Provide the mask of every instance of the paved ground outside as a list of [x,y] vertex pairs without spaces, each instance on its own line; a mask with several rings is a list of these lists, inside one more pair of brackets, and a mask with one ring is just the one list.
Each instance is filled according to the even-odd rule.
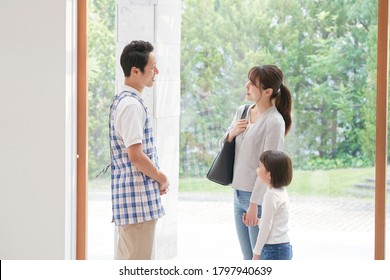
[[[374,256],[374,200],[345,198],[314,198],[290,196],[290,237],[293,248],[294,259],[299,260],[372,260]],[[179,193],[178,212],[178,255],[175,259],[181,260],[212,259],[241,260],[241,254],[235,231],[233,216],[232,193]],[[111,211],[110,192],[92,191],[89,193],[88,214],[88,259],[113,259],[114,237],[114,226],[111,222]],[[386,255],[390,257],[390,245],[386,249]],[[390,217],[390,210],[388,206],[387,213],[388,222]],[[387,233],[390,234],[390,226],[387,222]]]

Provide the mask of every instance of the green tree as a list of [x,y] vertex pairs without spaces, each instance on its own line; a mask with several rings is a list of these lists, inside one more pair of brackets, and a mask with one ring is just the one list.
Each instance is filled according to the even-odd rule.
[[181,174],[192,175],[204,175],[217,151],[218,140],[229,125],[238,106],[244,103],[245,84],[250,67],[263,61],[272,61],[267,49],[258,44],[258,35],[266,25],[267,16],[259,16],[256,11],[261,6],[259,1],[254,2],[255,10],[245,1],[238,0],[228,1],[188,0],[183,2],[182,38],[181,53],[181,106],[182,110],[181,119]]
[[[356,166],[372,163],[375,155],[375,104],[377,3],[371,0],[341,0],[337,1],[311,0],[252,0],[183,0],[181,60],[181,113],[180,174],[184,176],[205,174],[218,150],[218,141],[230,123],[237,106],[246,103],[244,94],[248,70],[255,64],[277,64],[284,70],[285,84],[290,87],[293,97],[293,127],[286,139],[286,148],[294,157],[294,165],[303,168]],[[89,151],[89,175],[93,178],[109,161],[108,128],[108,110],[115,88],[115,1],[105,0],[90,0],[89,5],[88,51]]]
[[279,2],[267,7],[267,12],[273,15],[277,15],[273,21],[275,26],[274,32],[281,35],[276,37],[272,45],[277,47],[270,50],[280,63],[293,90],[294,110],[294,127],[290,140],[286,142],[288,147],[293,151],[297,164],[302,167],[309,167],[314,162],[315,167],[324,159],[333,160],[333,167],[337,166],[366,164],[362,149],[361,131],[364,127],[364,118],[362,111],[366,101],[364,88],[367,75],[366,62],[368,52],[375,48],[370,47],[368,37],[368,29],[376,18],[376,6],[369,1],[290,1],[287,3]]
[[372,139],[364,138],[364,131],[372,125],[370,118],[375,108],[367,105],[369,93],[374,91],[368,77],[375,75],[368,63],[368,57],[372,56],[376,49],[375,40],[370,39],[376,26],[377,3],[367,0],[324,1],[300,0],[285,1],[279,0],[263,1],[183,0],[182,46],[182,133],[181,150],[182,175],[188,175],[197,168],[200,176],[204,174],[218,149],[217,142],[230,122],[234,112],[239,105],[245,102],[243,94],[247,71],[255,64],[277,64],[284,70],[286,82],[293,94],[293,128],[286,140],[286,149],[294,155],[294,163],[299,167],[305,168],[358,166],[370,163],[369,151],[364,143],[369,143]]
[[[375,144],[376,138],[376,78],[377,69],[376,71],[377,63],[377,21],[375,21],[371,24],[365,23],[369,32],[368,37],[368,46],[370,46],[367,57],[367,70],[368,74],[366,78],[364,89],[366,101],[366,105],[363,109],[363,113],[365,121],[364,126],[364,130],[361,131],[361,138],[363,142],[363,151],[367,159],[373,163],[375,160],[375,154],[376,148]],[[363,9],[363,7],[355,12],[357,17],[372,18],[376,19],[377,9],[376,5],[368,0],[364,1],[371,4],[369,9]],[[370,13],[370,16],[365,14]],[[363,6],[367,6],[367,4]]]
[[95,177],[104,166],[109,162],[108,123],[108,112],[111,101],[114,95],[115,87],[115,5],[115,1],[109,0],[90,0],[88,8],[88,81],[88,173],[90,178]]

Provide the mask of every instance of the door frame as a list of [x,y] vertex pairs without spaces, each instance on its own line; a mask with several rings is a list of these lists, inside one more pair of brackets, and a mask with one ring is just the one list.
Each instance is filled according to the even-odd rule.
[[76,260],[83,260],[87,259],[87,190],[88,166],[88,121],[87,114],[88,110],[87,97],[87,87],[88,83],[87,76],[87,6],[87,0],[78,0],[77,7],[77,215],[76,238]]
[[386,217],[386,177],[387,159],[388,115],[388,43],[388,26],[389,18],[388,14],[389,5],[388,0],[378,0],[378,31],[377,54],[377,87],[376,120],[376,150],[375,187],[375,252],[374,254],[375,260],[385,260]]
[[[375,182],[375,233],[374,260],[385,260],[386,214],[386,178],[387,156],[387,125],[388,121],[387,117],[388,83],[388,27],[389,17],[388,12],[389,4],[389,0],[378,0],[378,14],[377,77],[377,101],[376,124],[376,151],[386,151],[382,153],[376,153]],[[88,109],[87,98],[87,6],[87,0],[78,0],[77,7],[77,119],[77,218],[76,241],[76,259],[87,259],[87,195],[88,161],[88,124],[87,113]]]

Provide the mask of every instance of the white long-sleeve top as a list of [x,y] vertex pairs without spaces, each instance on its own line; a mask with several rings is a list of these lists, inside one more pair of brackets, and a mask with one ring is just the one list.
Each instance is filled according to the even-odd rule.
[[259,233],[255,247],[253,251],[255,254],[260,255],[264,245],[267,244],[276,244],[290,242],[288,234],[289,198],[287,193],[286,186],[281,188],[268,188],[264,196],[262,207],[262,215],[259,221]]

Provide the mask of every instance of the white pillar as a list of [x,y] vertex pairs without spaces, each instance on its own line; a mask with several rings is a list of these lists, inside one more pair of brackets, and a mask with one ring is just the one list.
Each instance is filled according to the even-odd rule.
[[171,184],[169,193],[163,197],[163,203],[167,213],[165,217],[159,220],[157,225],[155,259],[168,259],[177,256],[177,213],[179,161],[179,127],[180,105],[180,52],[181,30],[181,0],[117,0],[117,9],[116,13],[117,19],[116,58],[116,76],[117,86],[123,84],[123,73],[119,63],[119,58],[124,46],[133,40],[143,40],[151,42],[154,46],[159,74],[154,87],[150,89],[146,88],[143,95],[153,120],[153,126],[161,169],[168,175]]

